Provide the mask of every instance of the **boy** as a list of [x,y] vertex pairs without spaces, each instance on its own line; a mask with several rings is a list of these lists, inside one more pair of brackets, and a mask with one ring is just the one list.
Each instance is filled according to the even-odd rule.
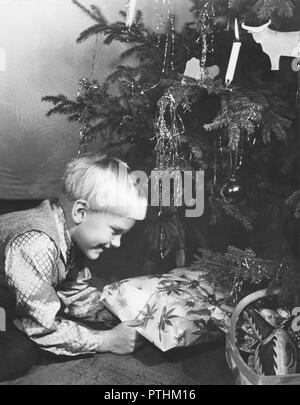
[[0,332],[0,381],[20,377],[36,362],[36,345],[42,349],[58,355],[74,356],[88,353],[107,352],[122,354],[133,352],[137,338],[134,321],[121,323],[109,330],[95,330],[82,323],[86,321],[109,323],[113,317],[104,307],[100,300],[101,295],[98,290],[89,286],[90,273],[85,264],[85,259],[96,260],[105,249],[120,247],[121,236],[132,228],[136,220],[143,220],[146,214],[147,206],[146,197],[140,193],[125,163],[119,160],[97,155],[81,155],[68,164],[64,177],[64,192],[59,202],[44,201],[40,206],[34,209],[0,216],[0,307],[5,309],[8,319],[6,332]]

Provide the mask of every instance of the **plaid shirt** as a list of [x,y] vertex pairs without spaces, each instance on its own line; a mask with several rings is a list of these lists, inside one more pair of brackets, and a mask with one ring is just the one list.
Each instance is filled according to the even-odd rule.
[[[113,319],[100,301],[101,295],[99,291],[88,284],[91,275],[84,262],[84,258],[79,249],[72,244],[68,233],[62,208],[54,203],[52,207],[59,235],[61,258],[65,264],[64,271],[56,269],[56,247],[54,243],[46,234],[36,231],[30,231],[16,238],[11,245],[6,258],[5,269],[8,284],[16,298],[17,317],[14,321],[15,325],[24,332],[43,349],[59,355],[76,355],[101,351],[103,331],[94,330],[84,325],[79,321],[93,321],[108,322]],[[78,321],[72,319],[77,317]]]

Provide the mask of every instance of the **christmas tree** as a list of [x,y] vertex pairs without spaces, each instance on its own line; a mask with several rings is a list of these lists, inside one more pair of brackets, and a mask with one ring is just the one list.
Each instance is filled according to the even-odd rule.
[[[70,99],[64,95],[46,96],[42,99],[55,105],[47,114],[65,114],[70,121],[79,121],[81,134],[80,152],[87,150],[95,137],[100,137],[109,151],[111,146],[127,145],[125,159],[133,169],[145,170],[149,175],[152,170],[205,171],[205,212],[213,225],[224,216],[231,216],[249,231],[262,223],[279,233],[288,208],[287,201],[300,217],[300,199],[298,170],[299,152],[299,105],[297,86],[297,74],[291,67],[292,58],[282,58],[279,72],[270,71],[270,60],[247,30],[239,29],[241,48],[233,83],[224,80],[235,35],[235,18],[240,28],[243,22],[248,26],[260,26],[270,20],[272,29],[280,32],[300,30],[300,5],[298,0],[192,0],[190,5],[191,19],[179,33],[175,29],[175,18],[172,0],[157,2],[157,30],[153,32],[144,25],[142,11],[138,10],[129,23],[130,0],[127,11],[120,11],[121,21],[109,23],[97,5],[86,7],[76,0],[71,1],[93,20],[93,24],[78,36],[78,44],[92,37],[102,35],[107,46],[116,41],[127,43],[127,49],[121,56],[122,63],[101,85],[96,79],[82,78],[76,99]],[[184,222],[180,207],[156,208],[149,211],[148,224],[145,234],[150,251],[159,252],[164,258],[171,250],[183,250]],[[184,74],[193,58],[198,60],[197,74]],[[134,58],[138,62],[134,66],[127,64],[128,58]],[[183,264],[185,258],[180,258],[177,264]]]

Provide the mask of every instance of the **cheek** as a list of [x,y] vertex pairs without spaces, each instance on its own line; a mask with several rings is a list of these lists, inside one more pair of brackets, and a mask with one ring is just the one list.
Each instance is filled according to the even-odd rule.
[[105,244],[110,242],[112,237],[111,232],[109,232],[109,230],[97,227],[94,226],[96,225],[90,225],[92,226],[87,226],[82,229],[80,233],[80,237],[83,243],[88,246],[95,247],[101,244]]

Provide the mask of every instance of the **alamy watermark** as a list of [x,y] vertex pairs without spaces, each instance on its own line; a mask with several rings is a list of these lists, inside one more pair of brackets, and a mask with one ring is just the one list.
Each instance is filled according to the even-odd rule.
[[[185,207],[185,217],[201,217],[204,211],[204,171],[157,170],[153,170],[149,177],[144,171],[135,171],[131,172],[131,176],[135,179],[137,188],[140,195],[147,195],[149,204],[153,207]],[[128,181],[128,173],[126,167],[119,165],[119,184],[121,185]],[[118,203],[122,204],[126,204],[130,203],[124,195],[124,190],[120,185],[120,191],[118,197]]]
[[0,306],[0,332],[5,332],[6,330],[6,311],[2,308]]

